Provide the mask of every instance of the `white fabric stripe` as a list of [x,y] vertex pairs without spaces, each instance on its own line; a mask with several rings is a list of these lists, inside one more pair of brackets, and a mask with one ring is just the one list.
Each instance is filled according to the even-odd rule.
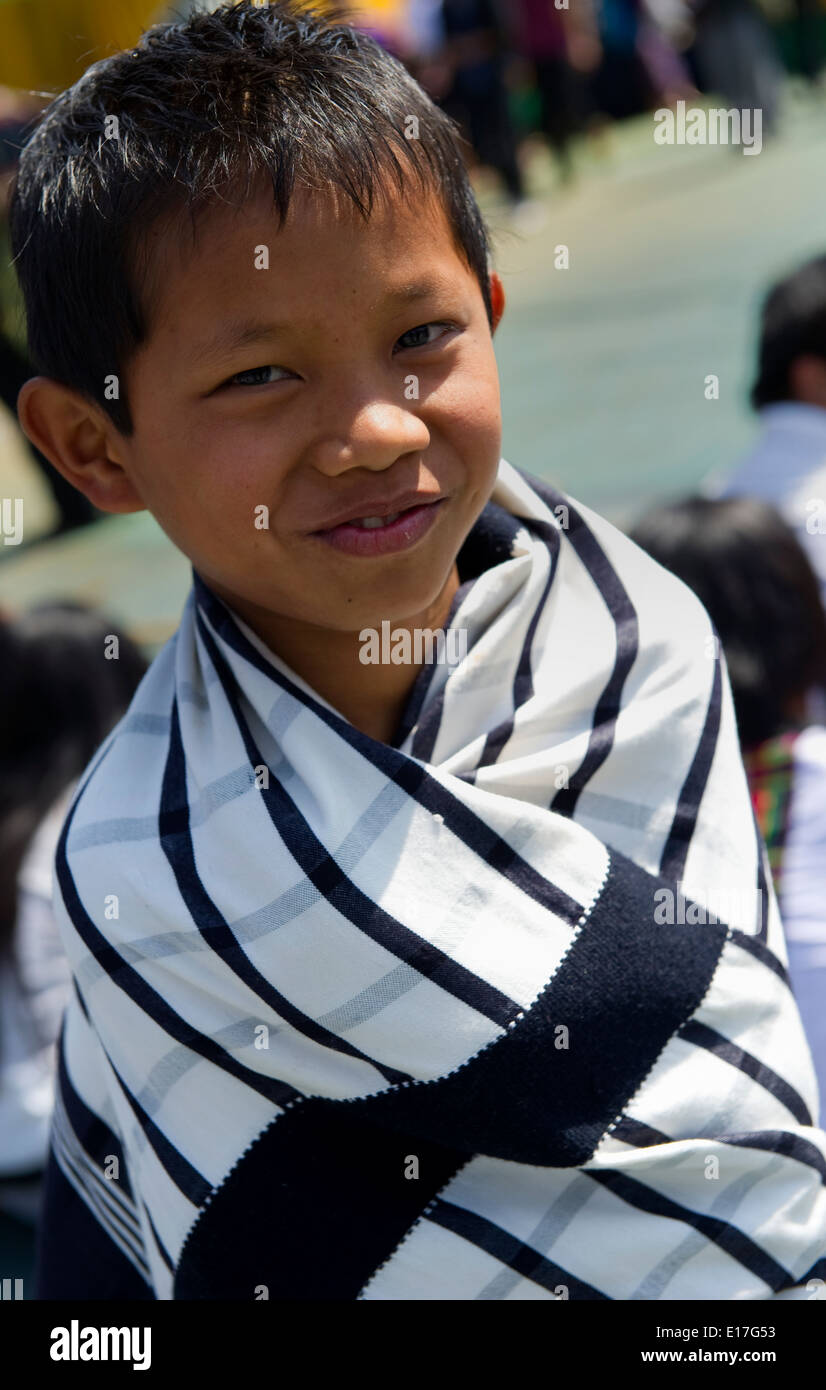
[[85,1193],[87,1203],[95,1212],[101,1225],[105,1228],[110,1237],[126,1251],[128,1247],[133,1264],[140,1268],[149,1283],[149,1271],[142,1253],[142,1236],[125,1229],[106,1201],[101,1187],[91,1182],[69,1147],[60,1139],[55,1146],[55,1154],[65,1173],[71,1173],[74,1186],[79,1195]]
[[101,1177],[99,1169],[83,1147],[71,1122],[61,1097],[57,1097],[53,1116],[54,1136],[72,1156],[79,1170],[87,1175],[92,1185],[99,1188],[104,1201],[112,1208],[114,1215],[136,1236],[140,1239],[140,1224],[134,1204],[114,1181]]
[[108,1190],[102,1179],[97,1179],[79,1160],[82,1149],[72,1128],[67,1121],[66,1130],[56,1130],[53,1145],[54,1154],[64,1174],[79,1196],[93,1213],[109,1237],[126,1256],[147,1282],[151,1284],[151,1277],[145,1258],[140,1230],[124,1230],[121,1210],[115,1218]]
[[97,1191],[91,1189],[83,1180],[70,1156],[61,1147],[55,1149],[55,1157],[66,1177],[109,1238],[121,1251],[151,1287],[152,1279],[148,1265],[140,1254],[114,1221],[112,1221],[105,1204],[100,1201]]

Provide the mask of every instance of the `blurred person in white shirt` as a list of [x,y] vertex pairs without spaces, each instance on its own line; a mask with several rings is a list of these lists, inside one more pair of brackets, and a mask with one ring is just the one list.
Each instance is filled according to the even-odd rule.
[[822,594],[826,597],[826,255],[811,260],[773,286],[765,298],[762,311],[757,378],[751,392],[752,404],[759,414],[761,432],[748,452],[730,470],[711,473],[700,485],[705,496],[753,496],[775,505],[795,532],[818,576]]

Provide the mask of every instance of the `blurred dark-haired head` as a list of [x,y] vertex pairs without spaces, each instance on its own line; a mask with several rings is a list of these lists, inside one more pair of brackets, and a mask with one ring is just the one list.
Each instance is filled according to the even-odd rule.
[[718,499],[693,497],[649,511],[630,532],[632,539],[695,592],[705,606],[719,635],[728,666],[742,747],[750,748],[782,731],[794,721],[791,712],[814,687],[826,690],[826,622],[817,577],[797,538],[774,508],[756,499],[741,497]]
[[34,831],[57,798],[81,773],[102,741],[126,710],[147,665],[138,647],[108,617],[75,603],[57,602],[37,605],[21,615],[0,620],[0,951],[9,944],[16,914],[17,875]]
[[751,401],[756,410],[777,402],[802,401],[826,407],[826,255],[808,262],[773,286],[765,298],[762,309],[757,377],[751,392]]

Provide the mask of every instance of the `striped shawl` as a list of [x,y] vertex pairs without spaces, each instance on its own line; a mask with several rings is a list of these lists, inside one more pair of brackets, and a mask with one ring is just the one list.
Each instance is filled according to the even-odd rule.
[[601,518],[502,461],[494,495],[463,547],[451,623],[466,630],[467,653],[456,666],[434,665],[420,673],[394,745],[360,733],[280,661],[196,578],[178,631],[154,661],[127,714],[88,769],[65,823],[56,860],[56,906],[75,984],[63,1031],[38,1280],[40,1297],[329,1300],[807,1299],[826,1275],[826,1137],[818,1128],[814,1071],[787,978],[784,939],[739,755],[728,679],[706,613],[688,590]]

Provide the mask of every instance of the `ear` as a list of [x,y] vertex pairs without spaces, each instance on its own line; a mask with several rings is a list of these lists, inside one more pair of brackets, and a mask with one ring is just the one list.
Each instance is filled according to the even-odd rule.
[[39,376],[28,380],[21,389],[17,399],[18,418],[25,434],[65,479],[102,511],[124,513],[144,510],[145,506],[120,461],[126,453],[127,443],[103,411],[79,393],[50,378]]
[[491,304],[493,315],[493,324],[492,331],[495,332],[504,312],[505,304],[505,294],[501,279],[496,271],[490,271],[489,278]]
[[813,355],[801,355],[792,362],[789,369],[789,383],[793,399],[803,403],[826,408],[826,360]]

